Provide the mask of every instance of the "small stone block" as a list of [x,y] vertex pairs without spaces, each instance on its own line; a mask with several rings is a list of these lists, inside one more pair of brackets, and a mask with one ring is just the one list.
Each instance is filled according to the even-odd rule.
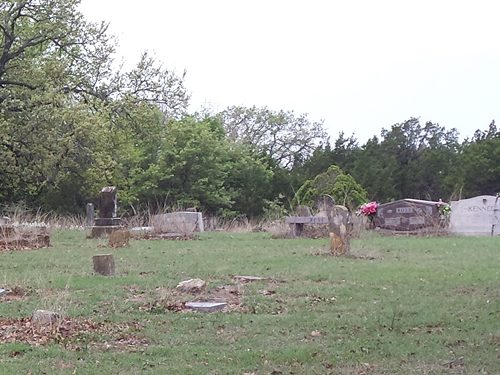
[[50,326],[56,323],[60,319],[60,315],[54,312],[46,310],[35,310],[32,316],[32,324],[38,326]]
[[0,296],[4,295],[6,292],[6,290],[1,288],[0,289]]
[[223,310],[227,305],[227,303],[225,302],[186,302],[185,307],[190,309],[194,311],[205,312],[214,312]]
[[93,256],[92,260],[93,260],[94,271],[99,274],[106,276],[110,276],[114,275],[115,271],[115,266],[114,259],[112,254],[102,254]]
[[207,283],[203,280],[199,279],[190,279],[180,282],[176,287],[176,289],[186,293],[198,293],[202,291],[205,287]]

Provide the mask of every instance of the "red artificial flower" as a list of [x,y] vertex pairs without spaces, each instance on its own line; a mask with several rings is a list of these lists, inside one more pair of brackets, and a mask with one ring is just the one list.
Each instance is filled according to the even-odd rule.
[[376,214],[378,206],[377,202],[373,201],[362,205],[359,210],[360,213],[366,216],[372,215]]

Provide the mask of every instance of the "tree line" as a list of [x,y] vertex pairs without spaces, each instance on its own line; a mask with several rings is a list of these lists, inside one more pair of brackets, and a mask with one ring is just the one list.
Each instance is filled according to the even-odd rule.
[[129,213],[164,207],[194,207],[213,215],[254,217],[289,210],[304,196],[305,185],[330,171],[339,177],[338,196],[354,191],[356,199],[349,201],[352,206],[365,199],[384,201],[402,198],[446,199],[493,193],[500,191],[500,133],[493,120],[488,127],[460,143],[456,129],[448,130],[430,121],[422,125],[416,117],[391,126],[361,145],[354,136],[343,133],[331,144],[322,121],[314,121],[304,114],[266,108],[233,106],[218,113],[209,111],[189,113],[189,95],[184,83],[185,75],[168,69],[145,52],[132,69],[126,70],[116,66],[114,59],[116,44],[107,31],[107,25],[88,22],[78,10],[79,0],[7,0],[0,3],[0,204],[7,205],[22,202],[29,206],[65,213],[81,213],[87,203],[95,199],[102,186],[118,185],[121,210]]

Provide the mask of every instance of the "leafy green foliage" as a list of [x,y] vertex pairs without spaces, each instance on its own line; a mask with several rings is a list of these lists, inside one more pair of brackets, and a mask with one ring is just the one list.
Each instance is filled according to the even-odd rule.
[[324,195],[332,196],[336,204],[344,205],[352,210],[367,200],[367,192],[355,181],[353,177],[343,172],[338,166],[332,165],[327,171],[319,174],[312,180],[307,180],[300,188],[297,192],[292,202],[293,206],[300,205],[304,205],[313,206],[316,199]]
[[274,111],[266,108],[231,106],[220,114],[226,133],[231,140],[245,143],[273,159],[284,167],[289,168],[306,159],[315,148],[317,143],[325,140],[326,136],[321,122],[314,122],[309,120],[306,114],[296,115],[291,111]]

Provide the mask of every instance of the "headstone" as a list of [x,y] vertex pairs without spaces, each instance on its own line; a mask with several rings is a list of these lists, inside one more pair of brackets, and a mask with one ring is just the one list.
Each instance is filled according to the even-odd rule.
[[1,217],[0,218],[0,226],[5,225],[6,225],[10,224],[10,220],[11,221],[9,217],[5,216]]
[[86,208],[86,215],[87,213],[86,219],[86,223],[88,227],[92,227],[94,224],[94,214],[95,216],[94,209],[94,205],[91,203],[87,203]]
[[202,213],[200,212],[176,212],[154,215],[151,218],[151,225],[157,233],[179,233],[190,234],[194,232],[204,232],[204,227]]
[[500,234],[500,198],[488,195],[483,195],[467,199],[451,202],[450,231],[455,234],[484,236],[487,235],[496,235]]
[[329,224],[330,236],[330,249],[333,255],[342,255],[347,254],[350,250],[350,240],[351,230],[350,211],[345,207],[340,205],[336,205],[327,211]]
[[180,282],[175,288],[183,292],[190,293],[198,293],[202,291],[205,287],[207,283],[203,280],[199,279],[191,279]]
[[117,214],[117,188],[114,186],[108,186],[101,189],[100,193],[99,208],[99,218],[115,218]]
[[121,219],[117,217],[117,188],[114,186],[108,186],[101,189],[99,200],[98,218],[95,219],[92,229],[91,237],[99,237],[105,234],[109,234],[124,227]]
[[334,198],[328,195],[322,195],[315,199],[315,204],[318,211],[319,212],[325,212],[329,209],[335,206],[335,203]]
[[431,227],[437,227],[440,222],[440,215],[438,207],[442,202],[411,199],[403,199],[397,201],[385,203],[378,206],[376,215],[374,220],[376,226],[385,229],[400,231],[413,231]]
[[0,296],[4,295],[6,292],[6,290],[2,288],[0,288]]
[[115,248],[128,246],[131,235],[130,231],[123,229],[119,230],[117,230],[110,233],[108,239],[108,246],[111,247]]
[[328,224],[328,217],[324,216],[291,216],[285,218],[285,223],[290,225],[290,235],[293,237],[301,235],[305,224]]
[[114,275],[115,271],[115,267],[114,258],[112,254],[99,254],[101,255],[96,255],[92,257],[93,263],[93,268],[96,273],[106,276],[110,276]]
[[195,311],[204,312],[211,312],[220,311],[224,309],[227,305],[227,303],[225,302],[213,302],[207,301],[209,302],[186,302],[185,307]]
[[50,326],[51,326],[57,323],[60,318],[60,315],[55,312],[46,310],[35,310],[32,316],[32,322],[33,326],[41,327]]

